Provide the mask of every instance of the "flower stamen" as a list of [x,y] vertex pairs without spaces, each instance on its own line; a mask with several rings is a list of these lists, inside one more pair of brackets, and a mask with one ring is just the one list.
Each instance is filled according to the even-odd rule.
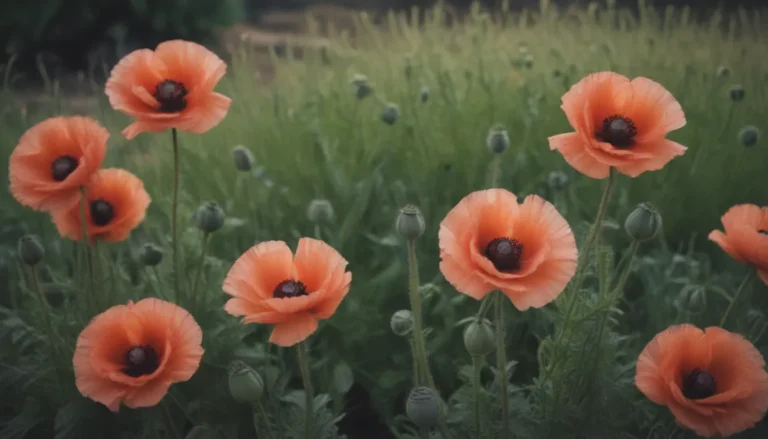
[[689,399],[701,399],[709,397],[716,393],[716,383],[714,377],[703,369],[695,368],[683,379],[683,386],[682,391],[684,396]]
[[113,219],[114,215],[114,210],[111,204],[104,200],[99,199],[92,202],[90,208],[92,221],[95,225],[100,226],[105,226]]
[[125,368],[121,371],[131,377],[137,377],[154,373],[159,366],[159,357],[153,348],[148,345],[131,347],[125,354]]
[[179,112],[185,109],[187,105],[186,97],[188,92],[183,83],[167,79],[156,85],[156,87],[154,96],[160,104],[160,111],[164,113],[172,113]]
[[273,298],[290,298],[304,296],[308,295],[305,285],[299,281],[290,280],[286,280],[279,283],[273,292]]
[[513,272],[519,270],[521,266],[521,260],[524,247],[518,240],[502,237],[493,239],[486,247],[485,255],[493,264],[496,269],[502,272]]
[[596,138],[603,142],[609,143],[616,148],[623,149],[631,147],[635,144],[634,139],[638,133],[635,125],[633,121],[620,115],[613,115],[603,120],[602,129],[595,134]]
[[64,181],[70,174],[74,172],[78,165],[78,160],[70,155],[65,155],[58,158],[52,162],[51,166],[52,178],[56,181]]

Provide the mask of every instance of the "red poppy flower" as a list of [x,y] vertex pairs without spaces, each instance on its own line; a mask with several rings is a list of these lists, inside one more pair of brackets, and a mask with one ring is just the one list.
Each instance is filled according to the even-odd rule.
[[732,206],[721,218],[726,233],[714,229],[709,235],[709,239],[715,242],[726,252],[737,261],[755,266],[758,274],[762,281],[768,284],[768,207],[761,207],[749,204]]

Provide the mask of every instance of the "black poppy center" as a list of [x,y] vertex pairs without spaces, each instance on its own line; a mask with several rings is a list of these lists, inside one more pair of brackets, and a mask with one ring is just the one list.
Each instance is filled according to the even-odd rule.
[[629,119],[618,115],[614,115],[604,119],[601,130],[596,133],[597,139],[603,142],[609,143],[615,147],[621,149],[628,148],[634,145],[634,139],[637,134],[637,130],[635,124]]
[[497,270],[504,272],[513,272],[519,270],[521,266],[521,260],[524,247],[518,240],[506,238],[495,238],[486,246],[485,255],[493,264]]
[[100,199],[92,202],[90,206],[92,222],[98,226],[105,226],[111,221],[114,216],[114,211],[112,205],[108,202]]
[[273,298],[289,298],[303,296],[309,295],[307,294],[305,285],[301,282],[292,280],[285,280],[277,285],[277,286],[273,292]]
[[160,111],[166,113],[172,113],[181,111],[186,108],[187,104],[186,97],[188,92],[183,83],[167,79],[156,85],[155,96],[160,105]]
[[758,234],[759,233],[763,235],[768,235],[768,230],[758,230]]
[[124,361],[125,367],[121,370],[127,375],[133,377],[137,377],[151,374],[156,371],[159,366],[159,357],[153,348],[147,344],[142,346],[136,346],[131,348],[126,352]]
[[73,172],[74,172],[78,165],[78,160],[72,156],[66,155],[58,158],[52,162],[51,166],[52,178],[56,181],[63,181]]
[[684,377],[682,391],[684,396],[689,399],[701,399],[709,397],[716,393],[716,385],[715,378],[707,372],[701,369],[696,368],[688,374],[688,376]]

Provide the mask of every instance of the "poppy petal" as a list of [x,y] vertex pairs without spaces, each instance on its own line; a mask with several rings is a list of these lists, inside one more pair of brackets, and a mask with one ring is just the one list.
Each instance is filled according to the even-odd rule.
[[588,144],[580,134],[576,133],[569,133],[553,136],[548,138],[551,150],[558,150],[563,156],[567,163],[578,171],[594,179],[603,179],[608,177],[610,166],[597,160],[594,156],[587,152]]
[[276,325],[272,332],[269,341],[279,346],[286,347],[290,347],[307,339],[313,333],[318,329],[318,321],[310,313],[301,313],[293,316],[291,320]]
[[669,132],[682,128],[687,123],[682,107],[672,94],[658,83],[644,77],[637,77],[630,82],[633,90],[633,95],[623,112],[631,120],[635,123],[638,131],[636,142],[640,143],[653,142],[662,138]]
[[293,278],[293,256],[289,247],[283,241],[267,241],[254,246],[241,256],[233,265],[225,279],[223,287],[224,292],[234,297],[239,297],[257,304],[263,300],[272,298],[274,290],[280,282]]
[[675,157],[683,155],[688,148],[675,142],[666,139],[662,139],[654,142],[645,144],[639,143],[635,146],[636,151],[647,154],[647,158],[641,158],[622,164],[617,164],[616,167],[619,172],[633,178],[638,176],[644,172],[651,171],[660,170]]

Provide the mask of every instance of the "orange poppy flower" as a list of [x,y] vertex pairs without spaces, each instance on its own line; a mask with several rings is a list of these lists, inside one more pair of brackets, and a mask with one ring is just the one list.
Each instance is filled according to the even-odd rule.
[[201,328],[187,311],[174,304],[154,298],[148,298],[135,303],[115,306],[96,316],[79,335],[73,359],[76,386],[82,395],[103,404],[116,413],[122,404],[132,408],[153,406],[159,403],[173,383],[187,381],[196,373],[203,355]]
[[686,120],[682,108],[672,95],[659,84],[647,78],[639,77],[631,80],[614,72],[603,72],[589,75],[571,88],[562,98],[562,108],[575,132],[549,137],[550,149],[559,151],[570,165],[580,172],[592,178],[600,179],[608,177],[610,167],[615,167],[617,171],[631,177],[636,177],[644,172],[661,169],[676,156],[682,155],[687,148],[665,138],[666,133],[684,127]]
[[731,207],[721,218],[725,233],[718,230],[711,231],[708,238],[715,242],[734,259],[740,262],[754,265],[760,278],[768,285],[768,208],[749,204],[744,204]]
[[[143,182],[139,178],[127,171],[120,169],[103,169],[94,175],[86,188],[87,205],[85,210],[88,236],[91,241],[100,240],[114,242],[125,240],[136,226],[143,221],[151,200],[144,188]],[[82,239],[82,234],[81,203],[77,202],[68,208],[52,212],[52,218],[61,236],[76,240]]]
[[638,359],[635,382],[640,391],[653,402],[667,406],[676,418],[678,423],[702,436],[709,437],[717,435],[728,436],[752,427],[762,419],[768,409],[768,373],[764,370],[765,362],[759,351],[742,336],[717,327],[710,327],[703,330],[688,324],[673,326],[658,334],[645,348]]
[[109,134],[107,130],[90,118],[76,116],[51,118],[37,124],[22,135],[18,144],[10,156],[9,165],[10,191],[21,204],[39,210],[47,211],[67,207],[79,199],[80,188],[86,184],[101,165],[106,153],[106,145]]
[[243,316],[243,323],[276,324],[268,341],[287,348],[306,339],[318,328],[318,319],[328,319],[334,313],[350,289],[351,273],[344,271],[348,263],[338,252],[323,241],[303,237],[298,243],[295,256],[283,241],[263,242],[251,248],[236,261],[227,275],[222,290],[233,297],[225,305],[225,310],[233,316]]
[[232,100],[212,91],[225,73],[226,65],[218,56],[199,44],[180,40],[162,42],[155,50],[141,49],[126,55],[113,69],[106,85],[106,93],[112,107],[137,120],[125,129],[122,134],[129,140],[143,132],[161,132],[171,128],[198,134],[206,132],[218,124],[225,116]]
[[441,223],[438,236],[441,260],[440,269],[446,280],[460,292],[479,300],[494,290],[501,290],[512,302],[516,308],[522,311],[531,307],[540,308],[556,299],[574,275],[577,262],[577,250],[574,236],[568,224],[551,203],[535,195],[530,195],[519,205],[515,194],[502,189],[491,189],[472,193],[464,198],[449,212]]

